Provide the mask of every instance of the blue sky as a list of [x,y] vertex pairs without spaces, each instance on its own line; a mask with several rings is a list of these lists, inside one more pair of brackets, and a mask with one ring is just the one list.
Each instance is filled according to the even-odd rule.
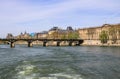
[[120,0],[0,0],[0,37],[4,37],[8,34],[6,33],[12,33],[13,35],[17,35],[21,33],[22,32],[26,31],[30,33],[33,32],[40,32],[46,30],[48,30],[54,26],[58,26],[58,27],[66,29],[67,26],[72,26],[74,29],[86,27],[101,26],[101,25],[106,23],[115,24],[120,23]]

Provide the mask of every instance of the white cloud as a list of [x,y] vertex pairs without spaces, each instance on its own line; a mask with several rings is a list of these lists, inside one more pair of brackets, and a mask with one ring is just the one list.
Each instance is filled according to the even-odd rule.
[[107,1],[105,0],[93,0],[95,1],[91,0],[68,0],[68,1],[61,3],[60,3],[53,5],[47,5],[45,6],[41,5],[43,6],[39,5],[30,5],[26,4],[28,5],[23,4],[23,2],[15,2],[17,1],[12,2],[8,1],[9,2],[2,3],[1,7],[0,5],[0,10],[3,10],[3,12],[0,12],[1,19],[4,21],[9,20],[17,22],[22,21],[22,22],[31,20],[40,19],[51,18],[59,14],[70,11],[77,9],[75,10],[83,10],[102,9],[111,11],[111,10],[115,11],[114,10],[118,9],[118,5],[117,3],[113,3],[109,1],[109,2],[108,4],[108,0]]
[[[104,18],[109,17],[114,18],[114,19],[117,23],[119,20],[120,14],[119,16],[120,10],[120,1],[118,0],[64,0],[64,2],[55,3],[55,4],[53,3],[49,5],[43,5],[39,4],[39,2],[36,4],[29,3],[29,2],[30,1],[26,2],[23,0],[0,0],[0,27],[4,26],[7,27],[11,26],[12,28],[15,24],[30,23],[32,28],[32,26],[37,25],[35,26],[42,24],[44,27],[45,25],[58,24],[56,23],[63,25],[62,23],[69,22],[65,24],[70,24],[74,25],[75,23],[80,22],[75,20],[80,20],[78,19],[85,21],[81,23],[88,23],[88,26],[90,21],[91,23],[91,17],[94,17],[94,19],[98,19],[102,20]],[[84,10],[88,11],[92,11],[96,13],[95,15],[92,15],[88,13],[80,13]],[[98,17],[98,14],[104,14],[104,11],[108,13],[110,13],[110,15],[99,15]],[[17,25],[18,27],[23,26],[21,25]],[[110,23],[110,21],[113,22],[108,18]],[[62,20],[64,21],[59,21],[59,19]],[[100,13],[96,12],[98,11],[102,13]],[[42,22],[37,22],[39,21],[41,21]],[[78,13],[76,12],[77,10],[78,12]],[[72,17],[73,19],[73,20],[71,19]],[[95,22],[96,23],[99,21]],[[80,23],[76,24],[77,25]],[[35,20],[36,22],[34,22]],[[0,31],[2,31],[1,29]]]

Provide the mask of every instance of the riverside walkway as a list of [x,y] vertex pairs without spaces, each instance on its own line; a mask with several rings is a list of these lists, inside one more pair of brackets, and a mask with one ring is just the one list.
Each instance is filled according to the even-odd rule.
[[18,41],[26,41],[28,43],[28,47],[32,47],[33,46],[32,42],[35,41],[42,41],[43,42],[43,46],[46,46],[49,41],[55,41],[56,42],[56,46],[60,46],[60,43],[64,41],[67,41],[68,42],[68,46],[72,46],[72,43],[75,43],[76,46],[79,46],[82,42],[83,44],[83,40],[81,39],[0,39],[0,41],[7,42],[9,43],[11,48],[14,48],[15,46],[15,42]]

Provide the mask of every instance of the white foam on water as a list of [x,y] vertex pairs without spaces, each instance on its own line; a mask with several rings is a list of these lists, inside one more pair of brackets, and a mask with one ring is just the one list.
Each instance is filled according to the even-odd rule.
[[23,70],[19,71],[18,74],[23,75],[27,75],[31,74],[34,68],[35,67],[31,65],[29,66],[23,66]]
[[48,74],[48,77],[46,77],[42,76],[41,78],[40,73],[41,72],[37,72],[37,73],[33,70],[37,69],[36,66],[32,65],[29,63],[25,61],[24,60],[23,65],[18,66],[16,69],[17,72],[15,76],[15,79],[84,79],[80,76],[82,75],[70,74],[60,73],[52,74]]
[[39,77],[39,79],[83,79],[80,75],[70,74],[59,73],[57,74],[50,74],[51,77]]
[[30,64],[30,62],[24,61],[23,60],[23,65],[21,65],[17,67],[16,68],[17,74],[16,72],[15,79],[17,78],[18,79],[39,79],[38,76],[39,78],[39,74],[35,72],[36,66]]
[[39,77],[39,79],[59,79],[56,77]]
[[80,76],[82,75],[70,74],[59,73],[57,74],[51,74],[49,75],[54,76],[58,78],[71,79],[84,79]]

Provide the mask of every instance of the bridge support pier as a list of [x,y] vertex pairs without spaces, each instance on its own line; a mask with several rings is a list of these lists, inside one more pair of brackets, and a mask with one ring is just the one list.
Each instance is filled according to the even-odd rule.
[[43,46],[46,47],[47,45],[47,41],[43,41]]
[[62,42],[58,41],[57,42],[57,46],[60,46],[60,43]]
[[69,44],[69,46],[72,46],[73,41],[70,41]]
[[15,46],[14,42],[11,42],[10,45],[11,48],[14,48]]
[[28,47],[33,47],[33,46],[32,42],[28,42]]

